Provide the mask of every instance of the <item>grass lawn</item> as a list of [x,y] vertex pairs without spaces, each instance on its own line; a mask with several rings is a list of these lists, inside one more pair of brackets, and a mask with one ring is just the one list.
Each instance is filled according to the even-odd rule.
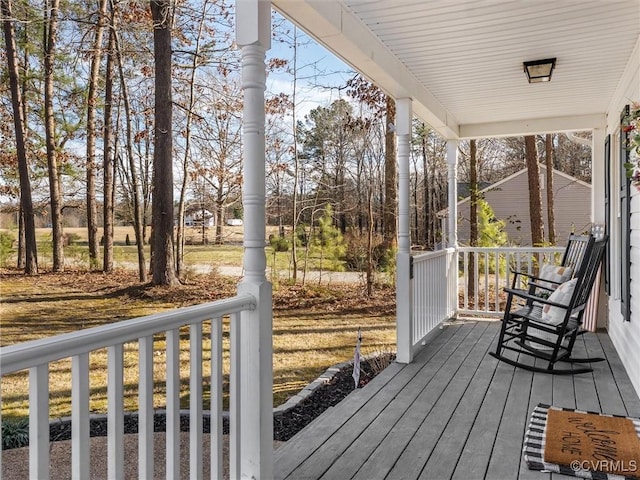
[[[158,312],[172,308],[210,301],[234,295],[236,291],[235,280],[215,275],[189,277],[189,282],[181,287],[166,289],[139,284],[135,272],[119,270],[112,275],[79,271],[30,277],[6,270],[0,273],[0,345],[9,345]],[[281,404],[332,365],[352,358],[358,326],[363,330],[363,354],[393,351],[395,347],[395,297],[393,287],[380,287],[372,298],[367,298],[360,284],[337,284],[330,286],[279,285],[274,288],[273,362],[274,366],[274,405]],[[70,360],[64,360],[50,366],[50,414],[53,419],[70,415],[70,393],[71,381]],[[2,403],[2,418],[26,416],[28,412],[28,385],[26,372],[19,372],[1,379]],[[91,354],[91,412],[106,412],[106,352],[98,351]],[[137,410],[137,385],[138,373],[137,344],[126,344],[125,349],[125,409]],[[154,402],[157,408],[164,408],[164,335],[155,338],[154,372],[156,383]],[[181,336],[181,373],[183,389],[182,407],[188,407],[189,355],[187,330]],[[209,375],[207,349],[205,344],[204,383]],[[225,323],[225,358],[228,362],[228,323]],[[205,339],[209,328],[205,324]]]
[[[224,244],[201,244],[202,235],[198,228],[188,226],[185,232],[184,265],[188,275],[192,269],[196,273],[198,267],[233,266],[242,267],[243,249],[243,226],[223,226]],[[117,265],[136,268],[138,259],[133,227],[127,226],[114,227],[114,260]],[[89,262],[86,227],[79,228],[65,227],[64,232],[72,241],[65,248],[65,264],[84,269],[89,268]],[[39,268],[50,269],[52,264],[51,228],[37,228],[36,234]],[[266,249],[268,271],[287,272],[291,267],[291,252],[276,252],[268,245]],[[308,258],[308,269],[313,270],[319,268],[320,259],[312,256]],[[15,265],[15,247],[13,252],[3,259],[5,267]],[[304,248],[298,247],[299,268],[303,268],[305,253]],[[277,227],[268,226],[266,235],[277,234]],[[210,228],[207,234],[211,243],[216,232],[214,228]],[[145,244],[145,257],[148,263],[150,257],[150,246]],[[4,229],[16,239],[18,231]],[[101,227],[98,231],[98,237],[102,235]],[[100,251],[99,262],[103,260]],[[323,264],[326,271],[327,262]],[[150,230],[145,235],[150,236]]]

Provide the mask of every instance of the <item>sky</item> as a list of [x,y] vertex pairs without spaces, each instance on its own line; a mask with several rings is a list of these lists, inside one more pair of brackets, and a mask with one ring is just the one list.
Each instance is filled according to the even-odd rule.
[[[350,67],[329,51],[320,45],[299,29],[297,29],[298,40],[297,59],[298,80],[297,87],[298,104],[297,109],[297,116],[301,119],[313,109],[319,106],[327,106],[332,102],[345,96],[344,88],[346,81],[354,75],[354,71]],[[270,72],[267,79],[267,91],[273,94],[281,92],[291,93],[293,88],[293,78],[291,73],[278,73]],[[293,50],[289,45],[273,40],[271,49],[267,54],[267,58],[281,58],[289,60],[292,66]],[[276,14],[276,23],[279,21],[284,22],[276,28],[280,30],[284,29],[293,35],[294,27],[291,23]]]

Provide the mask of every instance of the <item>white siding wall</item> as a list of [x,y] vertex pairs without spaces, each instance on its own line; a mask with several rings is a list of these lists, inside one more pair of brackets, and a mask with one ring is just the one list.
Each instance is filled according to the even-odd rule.
[[619,221],[619,202],[617,172],[617,162],[619,162],[617,136],[619,114],[623,107],[631,100],[640,101],[640,38],[630,62],[623,78],[617,97],[612,103],[608,116],[607,133],[611,134],[612,142],[612,209],[611,216],[613,225],[611,243],[612,250],[611,295],[608,312],[608,326],[609,334],[616,348],[636,390],[640,396],[640,192],[632,187],[633,193],[631,209],[631,322],[623,322],[620,310],[620,272],[615,263],[619,263],[620,255],[619,245],[620,240],[616,227]]

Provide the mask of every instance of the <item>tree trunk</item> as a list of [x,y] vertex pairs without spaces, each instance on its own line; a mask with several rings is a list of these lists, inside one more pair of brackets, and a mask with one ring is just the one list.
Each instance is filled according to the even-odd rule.
[[546,134],[545,151],[546,156],[545,159],[547,173],[546,178],[547,213],[548,227],[548,240],[550,245],[555,245],[557,240],[556,239],[555,225],[554,204],[553,159],[553,134]]
[[115,162],[116,154],[113,145],[112,111],[113,91],[113,67],[115,40],[114,29],[114,18],[111,14],[111,26],[109,33],[108,53],[105,76],[105,97],[103,143],[103,272],[112,273],[114,269],[114,250],[113,252],[115,189]]
[[293,80],[292,103],[293,157],[294,166],[292,201],[292,221],[291,244],[292,279],[294,284],[297,283],[298,257],[297,242],[298,210],[298,190],[300,178],[298,151],[298,134],[297,127],[296,104],[297,70],[297,27],[294,25],[293,36]]
[[430,231],[430,224],[431,212],[429,207],[430,203],[430,197],[429,193],[430,189],[429,180],[429,171],[427,149],[427,139],[425,125],[422,123],[422,132],[421,145],[423,169],[423,190],[424,234],[423,240],[424,242],[424,246],[427,247],[431,238]]
[[88,91],[87,108],[86,166],[87,189],[86,196],[88,240],[90,269],[98,266],[99,240],[97,236],[98,222],[96,199],[96,162],[95,145],[97,133],[96,128],[96,108],[97,92],[102,54],[103,31],[105,26],[107,7],[107,0],[100,0],[98,21],[95,30]]
[[174,216],[173,211],[172,119],[171,22],[171,0],[151,0],[151,8],[154,26],[155,88],[155,119],[153,164],[154,168],[153,183],[152,221],[153,227],[152,237],[153,259],[152,284],[157,285],[173,285],[178,283],[175,271],[173,244]]
[[[222,245],[224,242],[223,233],[224,211],[224,201],[222,191],[220,186],[217,193],[216,206],[216,229],[215,240],[216,244]],[[221,181],[218,185],[222,185]]]
[[368,192],[368,219],[367,252],[367,270],[366,272],[367,296],[371,297],[373,293],[374,276],[373,253],[373,235],[374,231],[373,224],[373,211],[372,198],[373,190],[372,185],[369,185]]
[[[469,143],[470,151],[469,162],[470,216],[470,246],[474,247],[478,245],[478,222],[477,215],[478,193],[478,179],[477,150],[476,140],[472,139]],[[470,253],[469,258],[469,269],[468,284],[467,288],[470,296],[475,297],[475,257],[474,253]],[[477,300],[474,304],[478,305]]]
[[18,217],[18,237],[17,268],[20,270],[24,270],[26,266],[25,241],[25,225],[23,211],[22,206],[20,206],[17,213]]
[[125,79],[120,42],[117,29],[114,28],[116,59],[117,59],[121,89],[122,100],[125,114],[126,130],[126,148],[130,171],[131,197],[133,204],[133,223],[136,242],[138,261],[139,280],[144,283],[147,279],[147,268],[145,260],[144,245],[144,225],[143,210],[141,202],[141,196],[140,181],[134,157],[133,144],[133,129],[131,115],[131,104],[127,85]]
[[418,240],[420,239],[419,224],[419,177],[417,159],[416,157],[413,158],[414,174],[411,188],[413,199],[413,220],[410,220],[411,232],[411,238]]
[[53,249],[53,272],[64,272],[64,264],[62,206],[62,198],[60,174],[59,170],[55,135],[55,123],[53,99],[54,95],[54,62],[58,22],[59,0],[51,0],[47,4],[44,11],[44,102],[46,149],[49,183]]
[[531,235],[532,246],[541,246],[544,242],[544,237],[542,215],[542,209],[541,194],[539,178],[539,169],[537,157],[536,141],[535,136],[525,136],[525,155],[528,172],[529,197],[530,213]]
[[25,256],[24,269],[25,273],[31,275],[38,275],[37,251],[32,196],[25,142],[25,120],[23,114],[22,96],[19,86],[19,75],[14,27],[12,21],[11,0],[1,0],[0,4],[3,20],[3,27],[6,49],[7,63],[12,100],[18,167],[20,186],[20,202],[21,216],[18,223],[24,223],[24,252]]
[[392,97],[386,96],[386,120],[387,124],[385,138],[385,171],[384,214],[384,240],[386,248],[393,249],[397,247],[396,212],[397,200],[397,181],[395,133],[392,128],[395,122],[396,113],[395,102]]

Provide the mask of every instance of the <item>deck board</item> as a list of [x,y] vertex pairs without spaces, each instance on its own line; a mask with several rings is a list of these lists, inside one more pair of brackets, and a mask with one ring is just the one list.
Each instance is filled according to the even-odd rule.
[[539,403],[626,415],[640,416],[640,401],[607,335],[603,333],[582,335],[573,350],[577,356],[607,356],[607,362],[593,363],[594,373],[560,376],[534,373],[499,362],[488,354],[495,344],[500,322],[455,322],[438,332],[410,365],[392,364],[366,387],[351,394],[341,403],[326,412],[276,451],[274,475],[278,479],[308,480],[379,479],[470,479],[559,480],[568,477],[529,470],[522,458],[522,442],[531,411]]
[[[413,381],[405,387],[397,397],[385,407],[367,429],[353,442],[348,447],[344,454],[329,468],[321,478],[351,478],[373,453],[379,446],[383,439],[379,432],[390,432],[411,406],[416,401],[436,372],[437,361],[432,357],[432,361],[425,365]],[[450,347],[455,345],[452,341]]]
[[473,426],[469,434],[464,447],[461,453],[452,476],[453,480],[466,480],[472,477],[481,478],[485,476],[487,467],[487,460],[490,456],[493,449],[499,425],[499,420],[503,415],[508,393],[511,387],[514,369],[507,364],[499,362],[496,368],[491,382],[482,403]]
[[[457,405],[472,379],[479,362],[484,356],[491,340],[484,336],[480,336],[459,364],[451,362],[446,364],[439,373],[442,373],[440,380],[433,392],[438,394],[438,399],[398,459],[387,478],[395,479],[418,478],[431,453],[440,439],[443,431],[456,409]],[[450,358],[458,360],[463,356],[461,348]],[[476,327],[474,331],[480,330]]]
[[[445,380],[452,375],[450,370],[440,368],[446,363],[448,368],[454,367],[454,363],[450,360],[451,354],[461,345],[453,343],[449,347],[455,348],[442,351],[442,355],[434,359],[433,366],[427,370],[430,377],[427,386],[421,392],[402,417],[382,440],[374,452],[365,462],[353,478],[365,480],[388,474],[402,452],[413,436],[425,417],[431,410],[438,398],[437,393],[442,391]],[[471,327],[467,326],[467,331]]]
[[[473,375],[472,380],[444,430],[419,478],[425,479],[442,478],[450,478],[454,471],[458,460],[466,444],[471,430],[478,416],[479,411],[496,369],[498,361],[492,357],[484,355],[478,368]],[[487,350],[493,342],[493,338],[486,336],[492,340],[487,344]]]

